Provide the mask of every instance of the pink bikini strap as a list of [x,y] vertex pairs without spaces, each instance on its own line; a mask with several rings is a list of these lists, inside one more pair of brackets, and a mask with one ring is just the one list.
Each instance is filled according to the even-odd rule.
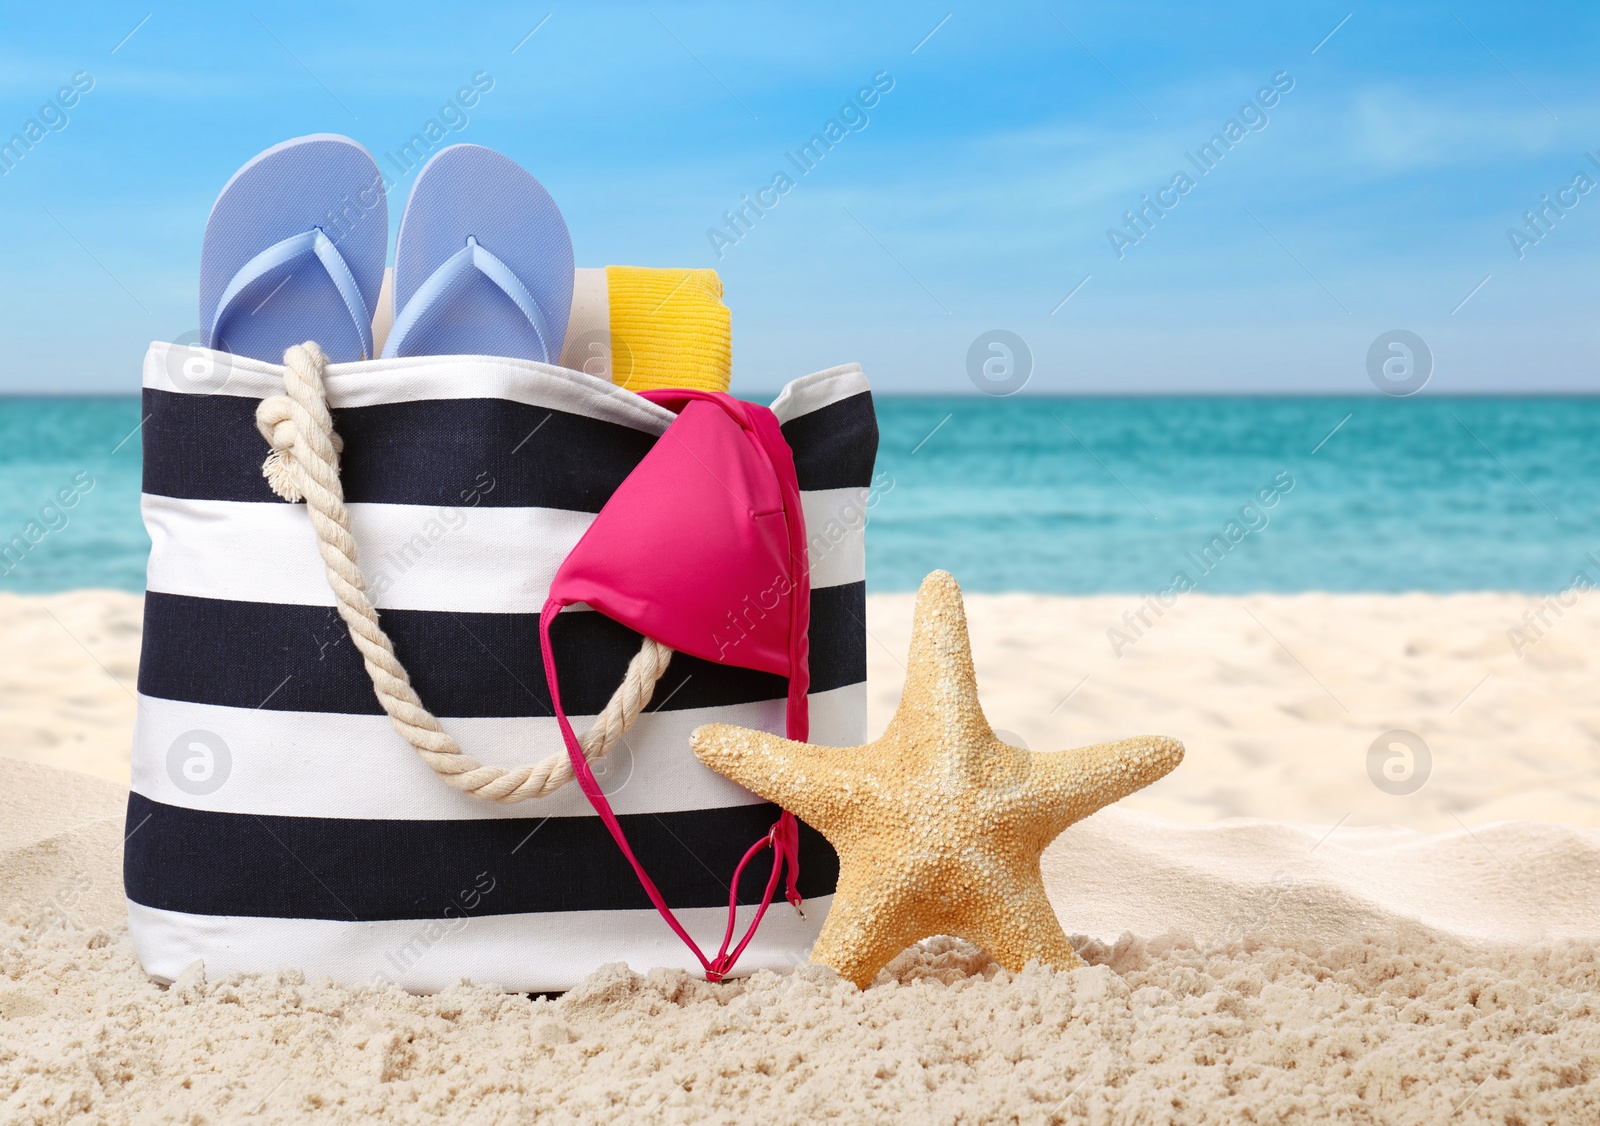
[[[787,868],[786,899],[800,912],[802,901],[797,886],[799,871],[798,824],[792,813],[785,810],[765,837],[751,846],[737,866],[730,888],[728,923],[720,949],[714,959],[708,959],[675,917],[632,849],[617,818],[595,778],[565,712],[553,673],[554,661],[549,628],[562,607],[553,600],[545,604],[540,620],[540,643],[554,710],[579,785],[634,871],[642,887],[661,916],[700,961],[708,981],[721,981],[751,940],[775,894],[781,872]],[[737,947],[729,951],[736,925],[738,882],[753,856],[771,844],[775,851],[771,874],[755,916]]]

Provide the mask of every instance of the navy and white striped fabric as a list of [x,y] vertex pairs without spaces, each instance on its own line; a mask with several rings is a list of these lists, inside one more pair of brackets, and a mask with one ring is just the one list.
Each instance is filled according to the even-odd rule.
[[[522,991],[565,990],[602,963],[698,968],[651,906],[631,870],[574,783],[551,797],[504,807],[459,794],[441,782],[388,723],[336,610],[304,506],[279,501],[260,474],[267,449],[253,422],[259,399],[282,391],[281,367],[158,342],[144,366],[144,519],[152,539],[124,868],[133,938],[145,971],[167,981],[199,958],[213,975],[291,966],[353,984],[383,976],[417,992],[441,989],[464,977]],[[471,755],[496,766],[528,765],[563,749],[538,656],[538,615],[556,566],[674,416],[634,394],[580,373],[515,359],[438,357],[333,365],[328,392],[344,447],[342,476],[367,585],[420,697]],[[636,852],[701,948],[714,951],[726,921],[727,882],[744,850],[766,833],[778,810],[696,762],[687,735],[706,721],[783,731],[786,680],[676,655],[653,703],[596,773]],[[794,451],[812,556],[811,739],[847,746],[865,741],[864,523],[878,435],[871,397],[860,368],[852,364],[794,381],[772,406]],[[566,706],[580,732],[618,685],[640,638],[604,616],[575,606],[553,628]],[[806,957],[836,884],[837,858],[819,834],[801,827],[803,919],[775,904],[738,967],[786,969]],[[740,882],[739,903],[757,904],[767,875],[763,860]]]

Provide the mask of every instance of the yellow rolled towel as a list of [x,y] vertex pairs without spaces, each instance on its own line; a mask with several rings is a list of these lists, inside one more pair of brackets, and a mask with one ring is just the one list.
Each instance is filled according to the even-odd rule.
[[731,373],[731,311],[722,303],[723,288],[719,275],[712,269],[659,268],[608,266],[605,271],[608,295],[612,380],[618,385],[637,391],[665,388],[684,388],[723,392],[729,389]]

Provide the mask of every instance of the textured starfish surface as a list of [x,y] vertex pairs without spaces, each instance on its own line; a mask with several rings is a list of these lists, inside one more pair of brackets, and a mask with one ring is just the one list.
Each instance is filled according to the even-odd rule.
[[1014,972],[1033,959],[1065,970],[1081,965],[1043,891],[1039,854],[1065,827],[1166,775],[1183,759],[1183,745],[1174,739],[1149,736],[1042,754],[1008,745],[996,737],[980,706],[960,588],[949,573],[935,570],[918,591],[907,675],[899,708],[881,739],[865,746],[838,748],[794,742],[760,731],[720,724],[703,726],[693,734],[694,752],[706,765],[793,813],[820,831],[838,851],[841,867],[835,899],[811,957],[864,988],[900,950],[933,934],[967,938]]

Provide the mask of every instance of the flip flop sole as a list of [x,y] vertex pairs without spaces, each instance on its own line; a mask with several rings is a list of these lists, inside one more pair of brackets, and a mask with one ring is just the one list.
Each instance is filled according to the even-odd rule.
[[235,295],[213,334],[218,304],[236,275],[259,253],[286,239],[320,227],[344,259],[368,310],[375,307],[383,272],[389,215],[381,176],[368,151],[348,137],[320,134],[287,141],[264,151],[241,168],[223,188],[208,219],[201,265],[200,296],[201,339],[207,347],[277,363],[291,345],[314,339],[335,362],[362,360],[364,343],[337,285],[315,254],[307,254],[263,274]]
[[502,287],[476,269],[468,269],[443,289],[400,341],[392,341],[385,354],[399,356],[471,354],[514,357],[558,364],[572,304],[574,261],[570,233],[552,197],[536,179],[508,157],[477,145],[457,145],[441,150],[419,171],[402,217],[395,255],[394,308],[403,312],[434,272],[472,239],[510,269],[537,304],[550,339],[542,340],[518,305]]

